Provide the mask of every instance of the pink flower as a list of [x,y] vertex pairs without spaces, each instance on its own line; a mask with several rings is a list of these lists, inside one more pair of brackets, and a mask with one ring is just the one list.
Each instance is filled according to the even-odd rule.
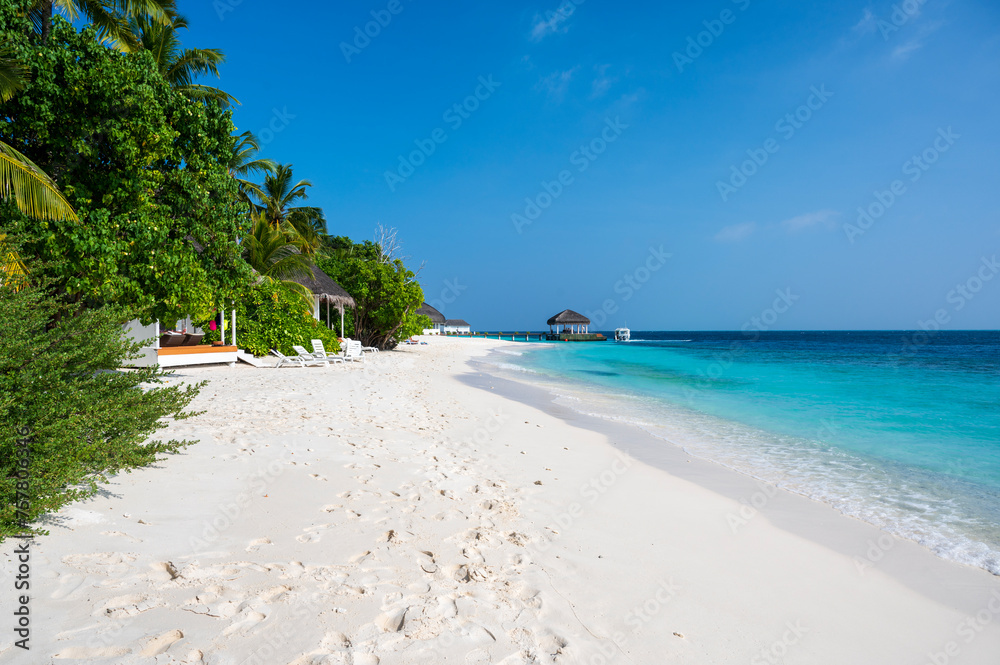
[[213,320],[209,323],[209,327],[211,331],[215,331],[217,329],[217,325],[215,321]]

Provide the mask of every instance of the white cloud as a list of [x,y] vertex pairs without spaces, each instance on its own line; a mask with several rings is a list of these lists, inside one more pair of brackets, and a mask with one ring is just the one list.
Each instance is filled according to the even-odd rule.
[[870,8],[866,8],[860,21],[852,27],[852,31],[859,34],[867,34],[873,32],[877,29],[877,19]]
[[937,22],[925,23],[920,26],[915,35],[911,37],[908,41],[894,49],[892,55],[894,59],[904,60],[912,54],[923,47],[928,37],[939,29],[944,24],[938,20]]
[[555,72],[544,78],[537,84],[536,88],[547,92],[551,99],[557,101],[561,101],[567,91],[568,87],[579,67],[578,66],[568,70]]
[[894,49],[892,53],[893,58],[900,59],[906,59],[911,53],[916,51],[923,47],[924,43],[921,39],[914,39]]
[[548,35],[558,33],[564,33],[568,31],[568,26],[563,25],[567,22],[575,9],[572,4],[570,9],[561,8],[555,11],[550,11],[546,12],[546,16],[536,15],[534,21],[530,35],[531,41],[540,42]]
[[739,242],[746,239],[756,231],[758,225],[754,222],[743,223],[727,226],[720,230],[713,238],[719,242]]
[[595,99],[600,97],[607,93],[611,87],[618,79],[608,75],[608,71],[612,65],[606,64],[594,66],[596,76],[592,83],[592,89],[591,98]]
[[794,233],[811,228],[820,227],[829,229],[836,228],[836,218],[840,215],[837,211],[826,209],[801,215],[783,221],[779,224],[786,229],[789,233]]

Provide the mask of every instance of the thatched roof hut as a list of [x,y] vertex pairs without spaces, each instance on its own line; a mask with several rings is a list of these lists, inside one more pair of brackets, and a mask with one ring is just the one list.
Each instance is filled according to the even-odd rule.
[[469,323],[462,319],[450,319],[445,321],[445,325],[448,327],[464,327],[471,328]]
[[586,317],[572,310],[567,309],[550,318],[547,322],[548,326],[559,325],[585,325],[589,326],[590,320]]
[[319,297],[320,302],[325,302],[340,309],[347,307],[354,308],[356,304],[352,296],[324,272],[313,265],[311,277],[298,277],[291,280],[308,288],[314,295]]
[[425,302],[417,311],[417,315],[423,315],[429,317],[434,325],[441,325],[445,324],[446,320],[445,316],[438,310]]

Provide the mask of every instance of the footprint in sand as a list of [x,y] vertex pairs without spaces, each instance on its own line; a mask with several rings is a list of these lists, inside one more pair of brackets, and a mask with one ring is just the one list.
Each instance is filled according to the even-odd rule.
[[263,603],[269,604],[281,598],[291,591],[291,587],[284,585],[279,585],[271,588],[261,593],[256,599]]
[[301,543],[318,543],[322,538],[322,532],[328,530],[335,525],[329,524],[324,524],[322,525],[316,525],[304,528],[305,533],[304,533],[296,537],[296,540]]
[[489,665],[490,661],[490,657],[488,652],[480,648],[478,648],[469,652],[465,657],[465,665]]
[[154,575],[160,578],[160,581],[172,581],[182,576],[181,575],[177,567],[170,561],[162,561],[150,564],[150,568],[154,571]]
[[52,658],[59,659],[94,660],[116,658],[132,653],[130,649],[123,647],[68,647],[55,654]]
[[382,543],[397,544],[404,542],[404,540],[396,530],[389,530],[377,538],[376,542]]
[[134,616],[153,608],[161,606],[165,603],[159,598],[137,595],[126,595],[113,598],[106,602],[99,610],[99,615],[103,615],[112,618],[120,618]]
[[61,600],[66,598],[72,594],[83,585],[86,580],[84,576],[72,574],[59,575],[59,585],[57,589],[51,593],[50,598],[57,600]]
[[456,618],[458,615],[458,608],[454,598],[450,597],[440,597],[438,600],[438,607],[436,612],[436,616],[442,618]]
[[266,537],[262,537],[251,541],[245,549],[246,552],[254,552],[261,548],[262,546],[267,545],[271,545],[272,543],[270,539]]
[[225,636],[228,636],[237,633],[250,631],[257,627],[260,623],[266,619],[266,615],[257,611],[245,610],[221,633]]
[[537,652],[546,655],[549,659],[554,660],[563,653],[563,650],[568,644],[567,640],[557,635],[545,631],[537,636],[536,647]]
[[309,474],[309,478],[310,477],[316,480],[323,481],[327,481],[327,478],[319,474]]
[[326,634],[321,644],[320,648],[326,651],[342,652],[350,649],[352,644],[349,638],[343,633],[337,631],[333,631]]
[[152,657],[157,656],[165,652],[175,643],[183,638],[183,633],[179,630],[175,629],[150,640],[142,650],[139,656],[148,657]]
[[84,572],[109,576],[121,575],[129,570],[132,562],[136,560],[136,555],[115,552],[69,555],[62,558],[62,562]]

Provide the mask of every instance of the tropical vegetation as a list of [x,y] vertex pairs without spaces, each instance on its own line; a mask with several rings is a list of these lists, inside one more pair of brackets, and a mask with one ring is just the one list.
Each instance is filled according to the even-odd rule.
[[[286,355],[294,355],[293,344],[311,348],[311,339],[322,339],[326,351],[335,353],[341,349],[336,333],[314,318],[310,310],[304,307],[299,293],[280,282],[263,281],[244,291],[236,305],[239,347],[259,356],[267,355],[272,348]],[[210,330],[206,320],[199,326],[206,331],[205,342],[219,341],[221,329]]]
[[319,266],[350,293],[357,303],[351,318],[351,332],[366,345],[382,348],[394,348],[400,341],[431,327],[430,318],[416,313],[423,303],[423,293],[414,273],[406,267],[402,259],[393,256],[383,244],[369,240],[356,245],[345,238],[337,238],[336,250],[320,260]]
[[[10,465],[27,425],[33,475],[28,522],[73,500],[92,494],[108,474],[141,466],[190,442],[147,443],[168,417],[181,418],[200,387],[165,388],[158,368],[114,371],[130,362],[139,347],[122,335],[122,324],[130,320],[172,322],[189,316],[207,325],[221,308],[238,311],[240,346],[258,355],[318,338],[331,350],[338,348],[336,334],[312,315],[312,294],[299,283],[319,266],[342,285],[358,302],[340,333],[355,336],[368,345],[389,349],[428,323],[415,312],[424,298],[415,275],[384,236],[364,243],[329,235],[324,210],[307,204],[312,181],[295,176],[293,165],[263,156],[258,138],[234,125],[234,96],[202,81],[218,77],[225,56],[218,49],[189,47],[181,41],[188,24],[172,0],[10,0],[0,5],[0,322],[6,333],[0,337],[0,491],[0,537],[22,529],[10,508],[18,490]],[[220,334],[209,330],[206,342]]]
[[202,386],[166,386],[161,383],[164,373],[156,367],[123,372],[115,371],[135,356],[139,346],[121,335],[121,318],[127,314],[113,306],[93,308],[59,299],[38,274],[42,271],[32,264],[33,283],[20,290],[0,289],[0,395],[0,538],[46,532],[33,524],[40,517],[73,501],[93,496],[110,475],[150,464],[164,453],[175,452],[193,441],[148,441],[161,428],[165,427],[164,418],[182,419],[195,415],[185,410]]

